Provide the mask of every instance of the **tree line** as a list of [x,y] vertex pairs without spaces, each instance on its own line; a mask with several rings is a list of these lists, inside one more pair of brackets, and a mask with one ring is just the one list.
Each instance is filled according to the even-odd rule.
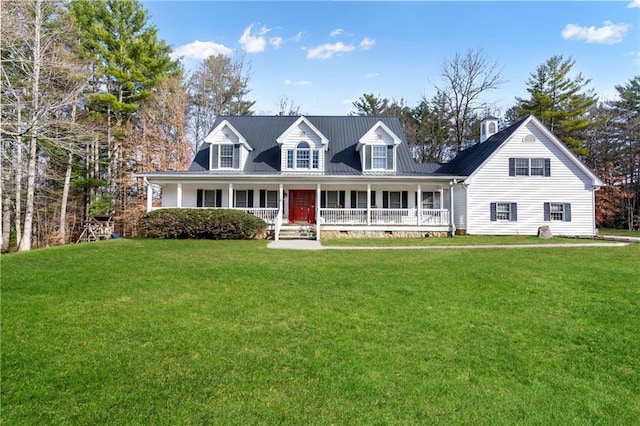
[[[220,55],[207,58],[188,76],[179,61],[171,58],[171,48],[159,37],[140,1],[102,0],[27,0],[1,2],[0,151],[1,156],[0,217],[2,251],[11,247],[22,251],[37,247],[73,242],[92,215],[111,215],[115,220],[115,231],[124,236],[136,235],[138,219],[145,212],[146,187],[132,176],[137,173],[185,169],[218,115],[249,115],[254,113],[249,86],[250,66],[242,59]],[[504,114],[482,101],[485,94],[503,84],[499,62],[488,58],[481,49],[472,49],[443,61],[440,74],[441,81],[431,99],[424,98],[415,106],[369,93],[355,101],[353,114],[398,115],[417,162],[444,162],[459,151],[478,142],[479,122],[486,114],[499,116],[505,126],[528,114],[535,114],[609,185],[597,192],[599,225],[611,227],[637,227],[640,201],[640,147],[639,140],[640,76],[616,87],[620,99],[601,102],[588,87],[590,80],[572,72],[573,59],[554,56],[535,70],[527,83],[528,99],[518,99]],[[284,96],[274,114],[300,116],[300,108]]]

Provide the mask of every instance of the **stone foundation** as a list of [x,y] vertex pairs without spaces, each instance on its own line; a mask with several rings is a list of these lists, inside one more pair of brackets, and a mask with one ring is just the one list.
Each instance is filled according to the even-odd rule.
[[447,237],[448,233],[444,231],[359,231],[345,231],[321,230],[321,239],[345,239],[368,238],[418,238],[441,237]]

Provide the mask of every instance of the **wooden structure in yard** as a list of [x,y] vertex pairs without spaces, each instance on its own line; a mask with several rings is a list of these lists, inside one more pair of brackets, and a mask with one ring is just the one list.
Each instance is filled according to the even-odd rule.
[[106,215],[97,215],[89,218],[82,233],[76,243],[83,241],[90,242],[100,240],[105,240],[111,238],[113,233],[113,217]]

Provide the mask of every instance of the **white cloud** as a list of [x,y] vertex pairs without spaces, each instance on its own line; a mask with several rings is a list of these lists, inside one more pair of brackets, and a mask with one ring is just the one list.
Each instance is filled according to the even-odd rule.
[[311,82],[309,81],[304,80],[294,81],[287,79],[283,81],[286,85],[299,86],[307,86],[311,84]]
[[228,56],[233,54],[233,50],[221,44],[210,41],[204,41],[196,40],[192,42],[178,47],[171,53],[171,58],[174,60],[178,59],[182,57],[186,60],[202,60],[214,55],[226,55]]
[[275,47],[276,49],[280,47],[281,43],[283,42],[283,38],[278,36],[274,37],[273,37],[269,40],[269,44]]
[[610,21],[605,21],[602,27],[597,28],[593,26],[587,27],[583,27],[576,24],[567,24],[561,33],[562,37],[565,39],[583,40],[588,43],[607,44],[615,44],[621,42],[629,28],[629,24],[623,23],[616,24]]
[[361,49],[366,50],[370,49],[375,43],[375,40],[372,40],[366,37],[360,42],[360,44],[359,45]]
[[630,8],[640,8],[640,0],[634,0],[628,4],[627,7]]
[[303,35],[303,32],[298,32],[294,38],[292,38],[296,41],[300,41]]
[[330,34],[330,37],[334,37],[339,35],[344,34],[344,30],[341,28],[337,28],[333,30],[332,30]]
[[242,35],[239,40],[239,42],[244,50],[248,53],[257,53],[262,52],[265,50],[267,43],[263,36],[270,30],[264,26],[258,31],[256,35],[251,33],[254,24],[250,24],[244,31]]
[[328,43],[309,49],[306,57],[310,59],[327,59],[337,54],[350,52],[355,50],[355,46],[351,45],[346,45],[340,41],[336,43]]
[[368,73],[363,77],[367,78],[371,78],[379,76],[379,73],[375,72],[370,72],[372,73]]

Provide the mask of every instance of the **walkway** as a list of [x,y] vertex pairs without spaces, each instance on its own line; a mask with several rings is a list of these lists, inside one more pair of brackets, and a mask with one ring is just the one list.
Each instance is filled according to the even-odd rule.
[[[525,244],[484,245],[460,245],[442,246],[438,245],[428,246],[371,246],[367,247],[351,246],[322,246],[320,242],[316,240],[281,240],[269,242],[268,248],[279,249],[312,250],[392,250],[425,249],[471,249],[502,248],[544,248],[567,247],[616,247],[627,246],[631,244],[628,240],[614,243],[589,243]],[[640,243],[640,238],[636,240]]]

